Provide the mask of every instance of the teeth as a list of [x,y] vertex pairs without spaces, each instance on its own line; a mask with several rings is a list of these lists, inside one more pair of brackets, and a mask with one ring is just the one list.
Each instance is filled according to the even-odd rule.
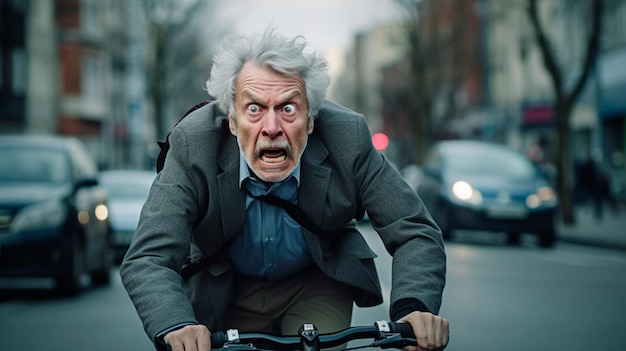
[[274,157],[261,156],[261,158],[264,162],[271,163],[276,163],[283,162],[286,158],[286,156],[284,155],[280,155],[282,156]]

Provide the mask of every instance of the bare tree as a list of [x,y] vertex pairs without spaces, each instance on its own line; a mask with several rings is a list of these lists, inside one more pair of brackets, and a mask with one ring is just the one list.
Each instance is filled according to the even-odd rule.
[[528,0],[527,13],[533,28],[536,40],[541,52],[544,64],[552,83],[555,95],[554,109],[558,138],[557,184],[560,200],[562,219],[565,224],[571,224],[575,222],[573,207],[573,192],[574,186],[571,174],[573,166],[570,144],[570,136],[569,121],[571,112],[591,73],[598,55],[601,32],[603,11],[603,0],[592,0],[591,21],[591,28],[588,35],[586,49],[580,74],[575,82],[569,90],[562,70],[557,59],[553,45],[546,34],[544,26],[540,19],[537,0]]
[[407,9],[406,34],[409,69],[407,77],[410,81],[410,109],[413,114],[413,121],[417,162],[422,161],[429,146],[435,138],[448,137],[457,131],[450,129],[451,124],[472,112],[485,107],[484,77],[480,76],[481,40],[478,24],[480,17],[479,10],[474,2],[462,0],[449,1],[427,0],[396,0]]
[[[175,111],[174,116],[169,116],[166,106],[184,97],[182,104],[189,108],[205,97],[198,94],[202,86],[197,82],[198,74],[196,65],[199,61],[210,67],[210,54],[206,52],[208,43],[200,39],[202,35],[200,29],[188,30],[194,23],[194,19],[206,14],[205,7],[209,2],[202,0],[179,1],[175,0],[144,0],[143,4],[151,43],[148,47],[152,50],[148,64],[148,94],[153,106],[155,121],[156,134],[158,138],[163,138],[173,125],[173,119],[186,111]],[[191,81],[195,84],[183,84]]]
[[407,37],[409,44],[408,56],[411,70],[410,105],[410,110],[414,112],[414,134],[416,137],[416,153],[419,163],[423,162],[428,148],[431,142],[430,123],[431,96],[432,92],[427,89],[431,86],[427,84],[426,75],[428,68],[428,61],[429,55],[426,54],[425,47],[421,41],[419,34],[419,15],[417,7],[410,10],[411,17],[407,25]]
[[[425,26],[422,22],[424,16],[421,12],[422,0],[398,0],[396,1],[406,9],[405,38],[407,43],[406,62],[406,72],[404,78],[406,82],[407,97],[401,103],[406,104],[405,108],[411,116],[411,126],[413,134],[413,144],[415,148],[414,154],[416,158],[415,162],[420,163],[424,160],[427,151],[432,141],[432,119],[431,112],[433,95],[440,82],[440,74],[437,66],[431,62],[436,50],[433,44],[434,40],[428,36],[434,35],[433,28],[425,28],[431,23],[427,21]],[[427,38],[430,43],[426,43]]]

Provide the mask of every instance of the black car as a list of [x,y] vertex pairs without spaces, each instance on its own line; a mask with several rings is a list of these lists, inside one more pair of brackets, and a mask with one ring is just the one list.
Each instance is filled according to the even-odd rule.
[[556,240],[555,217],[557,202],[556,194],[542,172],[522,154],[508,146],[479,141],[455,140],[436,143],[429,152],[423,167],[423,172],[417,191],[443,232],[445,238],[450,239],[455,229],[504,232],[508,234],[508,241],[512,244],[518,243],[521,233],[530,233],[538,236],[540,245],[546,247],[552,246]]
[[84,276],[90,275],[92,284],[105,284],[109,282],[109,272],[113,265],[113,252],[110,245],[110,228],[108,220],[107,192],[98,182],[96,166],[84,144],[75,138],[50,136],[3,135],[0,139],[0,278],[14,278],[53,277],[58,289],[64,293],[74,294],[80,292]]

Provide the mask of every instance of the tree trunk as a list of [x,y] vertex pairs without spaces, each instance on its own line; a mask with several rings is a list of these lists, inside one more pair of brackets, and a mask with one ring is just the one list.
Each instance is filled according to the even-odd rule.
[[538,0],[528,0],[527,12],[535,33],[535,38],[540,49],[545,67],[552,81],[556,98],[555,107],[555,114],[558,136],[558,151],[559,159],[557,163],[557,184],[562,222],[567,225],[573,224],[575,220],[573,194],[574,196],[573,167],[572,162],[569,123],[570,114],[575,103],[583,89],[598,55],[602,24],[603,0],[591,0],[592,4],[591,18],[592,26],[588,37],[586,50],[580,75],[570,91],[567,91],[563,76],[552,47],[543,29],[538,12]]
[[560,200],[559,205],[563,223],[567,225],[573,224],[575,220],[573,201],[574,188],[573,173],[573,169],[570,144],[570,132],[568,122],[568,117],[571,111],[571,105],[564,97],[558,97],[555,108],[555,113],[558,135],[558,156],[557,169],[558,175],[557,186]]

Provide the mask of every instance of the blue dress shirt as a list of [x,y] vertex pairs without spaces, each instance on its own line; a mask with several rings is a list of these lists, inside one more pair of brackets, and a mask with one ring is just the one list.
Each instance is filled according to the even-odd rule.
[[[236,272],[244,275],[272,279],[278,279],[291,275],[312,264],[312,260],[302,234],[302,227],[281,208],[264,202],[247,195],[246,200],[246,220],[243,231],[236,238],[228,249],[228,253]],[[300,180],[300,163],[288,178],[281,182],[273,183],[265,183],[251,174],[245,159],[241,154],[240,159],[240,187],[246,187],[247,191],[255,195],[270,194],[297,204],[297,191]]]

